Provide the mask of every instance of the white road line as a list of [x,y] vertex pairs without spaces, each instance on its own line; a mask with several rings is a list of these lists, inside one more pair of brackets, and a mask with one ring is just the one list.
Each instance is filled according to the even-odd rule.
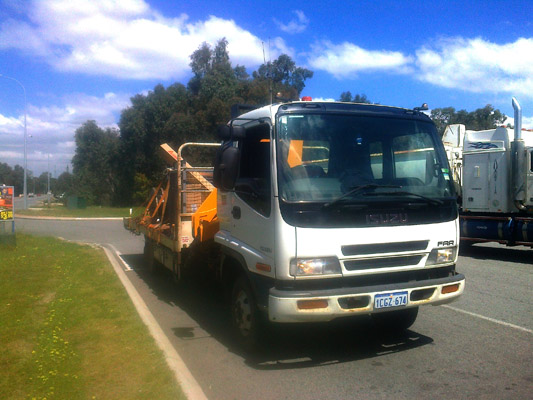
[[[188,400],[208,400],[203,391],[172,344],[165,334],[162,329],[142,298],[124,272],[116,258],[112,255],[111,250],[104,246],[103,248],[115,271],[127,292],[141,318],[147,327],[165,356],[167,363],[181,386],[181,387]],[[122,262],[122,258],[118,259]]]
[[115,253],[122,262],[124,266],[124,270],[127,271],[131,271],[133,270],[128,264],[121,256],[122,256],[122,253],[117,250],[112,244],[107,244]]
[[502,325],[526,332],[532,334],[533,334],[533,330],[513,324],[509,323],[503,321],[488,317],[475,313],[457,308],[447,305],[443,305],[443,307],[459,312],[472,316]]

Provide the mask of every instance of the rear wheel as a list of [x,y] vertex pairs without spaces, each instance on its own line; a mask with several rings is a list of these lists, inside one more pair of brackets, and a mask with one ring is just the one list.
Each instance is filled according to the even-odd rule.
[[154,255],[154,243],[150,238],[145,237],[144,255],[145,265],[146,270],[151,271],[149,272],[155,273],[159,272],[161,266],[158,261],[155,260]]
[[238,277],[233,286],[231,301],[231,310],[232,324],[238,340],[245,350],[249,351],[254,349],[257,343],[258,331],[258,317],[257,306],[252,294],[251,289],[247,281],[244,277]]
[[418,313],[418,307],[409,308],[373,314],[372,313],[372,318],[377,328],[384,333],[399,333],[404,331],[411,327],[416,320]]

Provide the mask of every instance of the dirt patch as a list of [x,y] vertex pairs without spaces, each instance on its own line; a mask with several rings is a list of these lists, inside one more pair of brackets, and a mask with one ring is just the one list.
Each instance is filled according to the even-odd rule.
[[48,304],[54,300],[56,293],[57,292],[48,292],[50,293],[45,293],[42,297],[38,302],[37,304],[40,305],[44,305]]

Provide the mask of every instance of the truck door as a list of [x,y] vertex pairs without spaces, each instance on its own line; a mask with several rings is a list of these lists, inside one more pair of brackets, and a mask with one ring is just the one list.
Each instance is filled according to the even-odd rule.
[[464,169],[463,184],[464,188],[463,193],[463,207],[465,210],[476,211],[488,211],[489,191],[489,153],[463,153],[464,163]]
[[241,253],[247,262],[247,266],[250,271],[265,275],[274,276],[273,252],[274,246],[274,226],[271,215],[272,201],[270,125],[265,123],[246,130],[245,138],[239,141],[240,155],[240,163],[239,172],[235,186],[235,195],[231,197],[231,212],[230,219],[231,235],[245,247]]

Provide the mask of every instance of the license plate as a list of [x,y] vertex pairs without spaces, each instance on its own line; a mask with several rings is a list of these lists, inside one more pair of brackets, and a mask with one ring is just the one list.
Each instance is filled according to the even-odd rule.
[[407,290],[402,292],[395,292],[391,293],[379,294],[375,296],[374,304],[374,308],[377,309],[396,307],[407,305],[408,299],[408,294]]

